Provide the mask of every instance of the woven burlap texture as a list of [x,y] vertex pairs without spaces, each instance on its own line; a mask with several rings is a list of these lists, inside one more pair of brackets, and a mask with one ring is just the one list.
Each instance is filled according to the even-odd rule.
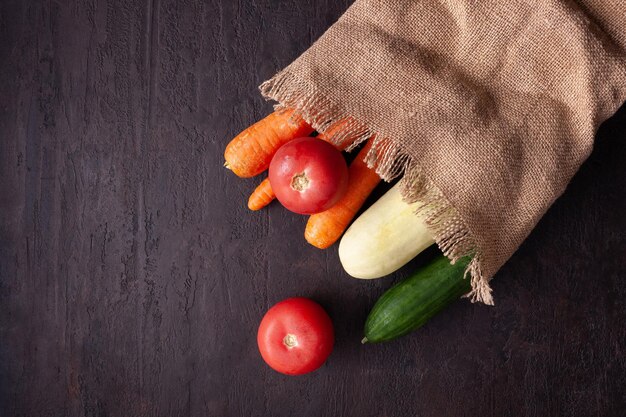
[[320,132],[337,122],[349,120],[332,138],[337,143],[348,141],[354,146],[373,136],[375,143],[367,160],[386,181],[402,175],[403,196],[408,202],[421,201],[420,215],[424,215],[437,244],[452,261],[471,254],[472,300],[494,304],[488,281],[515,251],[558,196],[562,194],[575,172],[592,151],[595,130],[622,105],[626,97],[626,3],[621,0],[592,1],[406,0],[357,0],[325,34],[293,63],[260,86],[264,97],[278,102],[278,107],[294,108]]

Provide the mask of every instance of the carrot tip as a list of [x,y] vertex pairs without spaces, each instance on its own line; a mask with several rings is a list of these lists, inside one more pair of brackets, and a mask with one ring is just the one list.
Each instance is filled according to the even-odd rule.
[[319,249],[326,249],[331,246],[335,242],[333,242],[329,244],[329,242],[319,242],[311,241],[307,240],[308,243],[313,246]]

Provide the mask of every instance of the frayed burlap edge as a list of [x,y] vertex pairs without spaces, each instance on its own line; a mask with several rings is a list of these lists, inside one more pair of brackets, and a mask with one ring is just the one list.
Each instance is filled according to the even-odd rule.
[[483,276],[481,268],[481,253],[463,219],[447,199],[423,172],[414,159],[397,141],[371,129],[367,124],[355,118],[313,87],[284,70],[262,84],[259,88],[264,98],[278,102],[276,109],[291,108],[317,131],[323,133],[331,128],[332,133],[329,140],[349,151],[368,139],[373,138],[374,142],[365,160],[370,168],[374,168],[383,180],[390,181],[403,174],[400,187],[403,198],[407,203],[420,202],[416,214],[424,217],[427,226],[440,250],[454,263],[461,258],[468,256],[472,258],[465,273],[470,275],[472,289],[466,296],[473,302],[481,302],[493,306],[491,291],[487,278]]

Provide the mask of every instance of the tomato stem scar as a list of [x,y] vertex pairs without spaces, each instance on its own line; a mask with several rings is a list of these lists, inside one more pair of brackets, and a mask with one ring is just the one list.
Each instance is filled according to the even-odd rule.
[[295,335],[291,334],[287,334],[284,338],[283,340],[283,344],[288,348],[292,348],[298,345],[297,340],[297,339]]
[[296,174],[292,177],[291,186],[291,188],[297,191],[303,191],[307,189],[309,185],[309,180],[304,171],[303,172]]

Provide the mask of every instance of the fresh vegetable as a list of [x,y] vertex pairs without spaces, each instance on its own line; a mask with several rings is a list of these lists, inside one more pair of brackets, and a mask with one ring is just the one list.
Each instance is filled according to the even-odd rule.
[[326,361],[332,350],[334,342],[334,332],[332,323],[328,315],[320,305],[306,298],[296,297],[287,299],[273,306],[265,315],[260,324],[257,337],[258,347],[263,358],[268,365],[278,372],[289,375],[298,375],[308,373],[317,369]]
[[259,174],[267,169],[273,156],[282,145],[295,138],[309,135],[313,130],[311,126],[299,117],[294,115],[293,109],[284,111],[275,112],[249,127],[234,138],[227,146],[224,154],[225,166],[240,177],[251,177]]
[[308,220],[305,231],[305,238],[312,245],[323,250],[335,243],[341,236],[365,201],[380,181],[380,177],[370,168],[366,164],[364,160],[371,147],[373,141],[371,141],[361,150],[354,161],[350,164],[348,188],[346,193],[332,208],[317,214],[313,214]]
[[265,178],[257,187],[251,195],[248,201],[248,208],[254,211],[259,210],[264,207],[268,205],[275,197],[275,195],[268,178]]
[[345,194],[348,184],[348,171],[346,163],[341,152],[332,145],[322,140],[315,138],[307,137],[293,140],[281,147],[276,153],[271,162],[269,170],[269,179],[273,190],[278,200],[288,209],[297,213],[306,214],[317,213],[329,209]]
[[374,306],[366,320],[363,343],[369,342],[374,343],[395,339],[417,329],[455,300],[470,291],[470,279],[464,278],[466,268],[469,262],[469,258],[464,258],[451,265],[446,256],[441,255],[408,278],[394,286],[383,294]]
[[[275,197],[275,195],[268,180],[264,180],[252,193],[249,199],[248,207],[254,211],[259,210],[271,203]],[[337,133],[344,129],[349,122],[349,120],[341,120],[328,128],[325,133],[320,133],[317,138],[330,142],[330,138]],[[348,137],[348,140],[343,140],[341,144],[336,148],[343,150],[346,144],[351,142],[351,137]]]
[[339,249],[339,258],[346,272],[353,277],[368,279],[377,278],[390,274],[404,265],[434,242],[427,229],[422,217],[415,214],[417,203],[408,204],[403,201],[397,184],[360,216],[354,222],[347,230],[340,242]]

